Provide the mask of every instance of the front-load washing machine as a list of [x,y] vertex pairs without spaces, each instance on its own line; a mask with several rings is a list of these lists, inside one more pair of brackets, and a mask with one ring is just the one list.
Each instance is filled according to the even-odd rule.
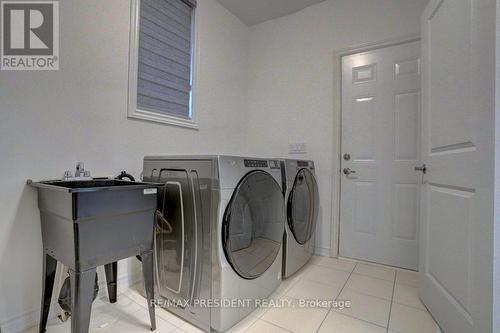
[[288,159],[282,161],[283,183],[286,208],[287,222],[285,228],[283,251],[283,277],[289,277],[307,263],[314,253],[315,243],[315,229],[318,216],[319,204],[319,196],[313,161],[294,160]]
[[281,184],[282,165],[279,160],[225,156],[190,156],[168,157],[145,157],[143,170],[144,180],[164,184],[158,190],[158,209],[156,214],[155,253],[156,289],[161,298],[160,305],[206,331],[214,330],[222,332],[231,327],[255,309],[258,300],[268,297],[281,283],[282,257],[282,245],[286,216]]

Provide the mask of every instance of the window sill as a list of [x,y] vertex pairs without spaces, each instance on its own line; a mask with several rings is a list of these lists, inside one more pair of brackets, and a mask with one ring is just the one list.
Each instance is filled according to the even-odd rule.
[[181,127],[197,130],[199,129],[198,124],[192,120],[182,118],[178,117],[161,114],[154,112],[143,110],[138,109],[133,112],[129,113],[128,117],[131,118],[149,121],[171,125]]

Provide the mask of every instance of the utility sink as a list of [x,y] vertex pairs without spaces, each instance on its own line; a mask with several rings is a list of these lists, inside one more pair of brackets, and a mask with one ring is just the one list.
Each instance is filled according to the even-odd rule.
[[71,287],[71,333],[88,333],[97,267],[104,265],[105,269],[109,298],[112,303],[117,301],[117,262],[126,258],[141,255],[142,264],[152,331],[156,328],[154,305],[153,272],[153,245],[155,218],[157,203],[157,184],[109,179],[94,179],[84,174],[84,179],[78,178],[83,172],[83,163],[79,163],[77,178],[34,182],[29,180],[27,184],[38,189],[38,205],[40,212],[44,258],[43,263],[43,286],[40,325],[39,331],[44,333],[48,317],[57,265],[57,260],[69,268]]
[[106,264],[113,261],[137,255],[146,250],[152,249],[154,229],[154,215],[157,205],[157,184],[108,179],[71,180],[53,180],[36,182],[28,181],[29,185],[38,189],[38,205],[40,212],[42,227],[42,239],[45,252],[72,269],[83,270],[88,268]]
[[53,180],[37,182],[28,182],[28,184],[36,187],[56,190],[60,190],[68,192],[90,192],[104,190],[110,190],[117,189],[121,190],[126,189],[149,188],[157,186],[155,184],[136,182],[113,179],[101,179],[97,178],[90,180],[64,181],[65,180]]

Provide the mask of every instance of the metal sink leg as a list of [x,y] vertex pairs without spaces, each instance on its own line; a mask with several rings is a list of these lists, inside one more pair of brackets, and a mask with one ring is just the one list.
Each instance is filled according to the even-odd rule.
[[105,273],[106,277],[108,294],[110,303],[116,303],[117,299],[117,262],[113,262],[105,265]]
[[89,329],[95,282],[96,272],[96,268],[92,268],[85,271],[79,272],[71,270],[69,271],[71,282],[71,294],[72,308],[71,329],[71,333],[88,333]]
[[142,261],[142,267],[148,304],[148,308],[150,317],[151,325],[151,329],[152,331],[156,330],[155,310],[154,299],[154,287],[153,282],[154,284],[153,271],[153,251],[149,251],[141,253]]
[[57,260],[53,258],[48,254],[44,254],[43,262],[42,291],[41,306],[42,310],[40,316],[40,320],[39,333],[45,333],[46,327],[50,306],[53,289],[55,279],[57,264]]

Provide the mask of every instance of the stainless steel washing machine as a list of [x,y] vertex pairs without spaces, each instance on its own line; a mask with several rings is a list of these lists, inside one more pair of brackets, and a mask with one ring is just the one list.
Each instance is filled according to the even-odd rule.
[[283,277],[287,278],[297,271],[308,262],[314,253],[315,245],[315,230],[318,217],[319,205],[319,195],[315,172],[314,161],[293,160],[288,159],[281,161],[282,165],[284,194],[286,205],[287,222],[285,227],[283,259]]
[[282,163],[278,160],[224,156],[189,156],[167,157],[146,157],[144,161],[144,181],[159,182],[165,185],[159,191],[155,243],[157,287],[160,296],[164,299],[169,310],[206,331],[214,330],[222,332],[231,327],[255,309],[255,299],[267,298],[281,283],[282,257],[282,245],[286,216],[281,184]]

